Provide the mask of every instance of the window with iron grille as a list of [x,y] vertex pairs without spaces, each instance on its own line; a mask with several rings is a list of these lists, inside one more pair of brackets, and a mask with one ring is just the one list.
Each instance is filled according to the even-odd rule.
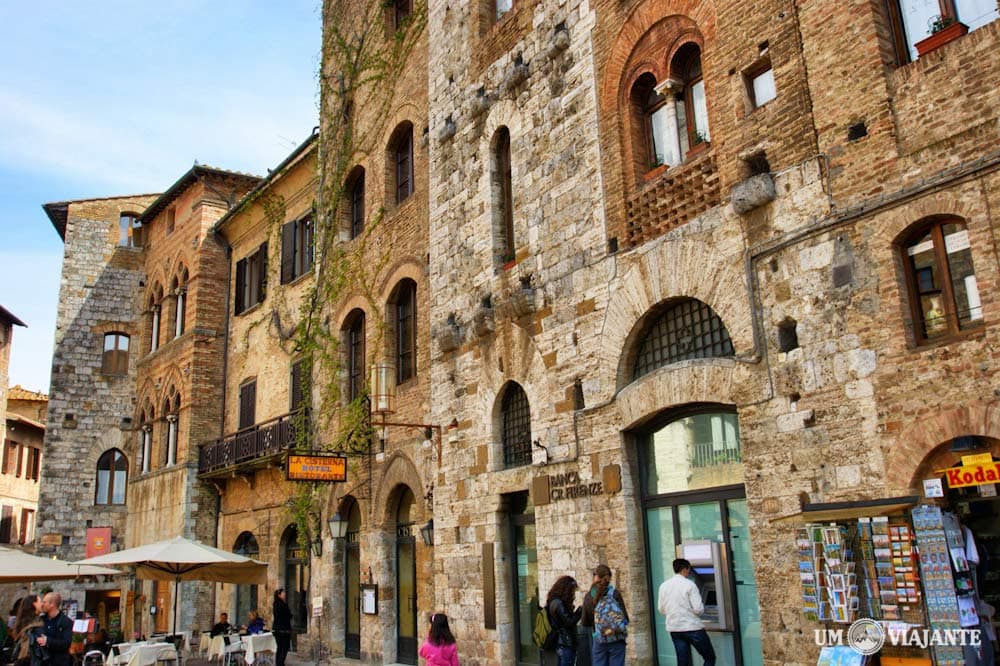
[[502,418],[502,444],[505,468],[509,468],[528,465],[532,462],[530,409],[527,397],[522,387],[515,383],[511,383],[504,393],[501,406]]
[[667,307],[651,324],[642,339],[636,359],[633,380],[638,378],[663,366],[691,359],[733,356],[734,352],[728,332],[719,317],[703,302],[693,299],[687,299]]

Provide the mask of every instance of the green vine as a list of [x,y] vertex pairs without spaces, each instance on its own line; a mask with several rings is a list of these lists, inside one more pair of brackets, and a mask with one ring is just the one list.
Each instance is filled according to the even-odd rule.
[[[388,127],[397,100],[396,89],[410,55],[424,33],[427,17],[426,0],[414,0],[411,13],[391,34],[387,29],[389,8],[383,0],[346,1],[330,0],[324,3],[322,61],[319,75],[321,127],[317,153],[319,182],[314,212],[314,278],[298,309],[294,334],[286,341],[287,351],[301,359],[306,369],[301,374],[301,394],[316,402],[312,409],[295,417],[296,450],[338,452],[368,461],[369,465],[353,465],[364,478],[357,482],[370,484],[372,436],[367,386],[355,400],[343,405],[341,391],[344,368],[338,324],[329,319],[347,294],[358,294],[369,304],[368,312],[379,312],[378,290],[390,258],[380,228],[385,212],[379,208],[367,219],[363,232],[348,244],[341,240],[349,175],[354,166],[366,160],[373,167],[379,163]],[[299,483],[288,504],[298,530],[300,545],[307,549],[320,530],[322,487],[314,483]],[[285,203],[282,197],[261,195],[260,202],[273,234],[279,238],[285,215]],[[366,348],[381,349],[386,323],[374,316]],[[276,306],[279,320],[292,320],[287,301]],[[335,432],[334,438],[322,438],[321,432]]]

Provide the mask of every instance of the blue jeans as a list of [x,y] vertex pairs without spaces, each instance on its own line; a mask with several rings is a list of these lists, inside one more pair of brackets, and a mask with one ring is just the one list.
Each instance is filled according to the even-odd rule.
[[692,666],[691,646],[701,655],[705,666],[715,666],[716,656],[706,630],[701,629],[696,631],[670,632],[677,656],[678,666]]
[[624,666],[626,649],[626,644],[625,640],[608,643],[605,643],[594,640],[592,646],[592,662],[593,666]]
[[576,653],[572,648],[566,647],[557,647],[558,666],[574,666]]

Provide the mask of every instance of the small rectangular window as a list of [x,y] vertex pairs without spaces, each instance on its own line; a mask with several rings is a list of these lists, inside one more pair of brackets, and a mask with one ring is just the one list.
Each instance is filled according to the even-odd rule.
[[395,30],[399,30],[403,28],[406,20],[412,12],[411,0],[394,0],[392,5],[393,9],[393,25]]
[[118,245],[121,247],[141,247],[140,239],[141,225],[137,215],[133,213],[121,213],[119,221],[119,240]]
[[175,209],[171,208],[166,211],[165,217],[166,215],[166,235],[170,235],[174,231],[175,225]]
[[506,13],[510,11],[513,7],[513,0],[495,0],[496,18],[498,20]]
[[758,108],[762,106],[776,97],[776,91],[773,70],[769,65],[765,70],[755,73],[750,79],[750,83],[749,90],[753,107]]
[[311,390],[311,373],[308,359],[302,359],[293,363],[291,367],[290,380],[290,412],[295,412],[304,407],[308,406],[310,402]]
[[105,334],[102,358],[102,373],[106,375],[124,375],[128,374],[128,356],[130,339],[127,335],[115,332]]

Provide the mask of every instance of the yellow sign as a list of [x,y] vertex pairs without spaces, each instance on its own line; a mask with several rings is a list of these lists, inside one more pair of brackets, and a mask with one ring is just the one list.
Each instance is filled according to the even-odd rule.
[[48,533],[46,534],[42,534],[39,539],[39,545],[46,546],[60,546],[63,542],[63,535],[58,533]]
[[287,457],[286,476],[287,480],[312,481],[343,482],[347,480],[347,460],[346,456],[324,455],[298,455],[292,454]]
[[992,454],[987,452],[978,454],[963,456],[961,458],[963,466],[971,466],[981,464],[988,464],[992,462]]
[[949,488],[976,486],[1000,482],[1000,462],[991,461],[986,464],[964,465],[936,471],[945,474]]

